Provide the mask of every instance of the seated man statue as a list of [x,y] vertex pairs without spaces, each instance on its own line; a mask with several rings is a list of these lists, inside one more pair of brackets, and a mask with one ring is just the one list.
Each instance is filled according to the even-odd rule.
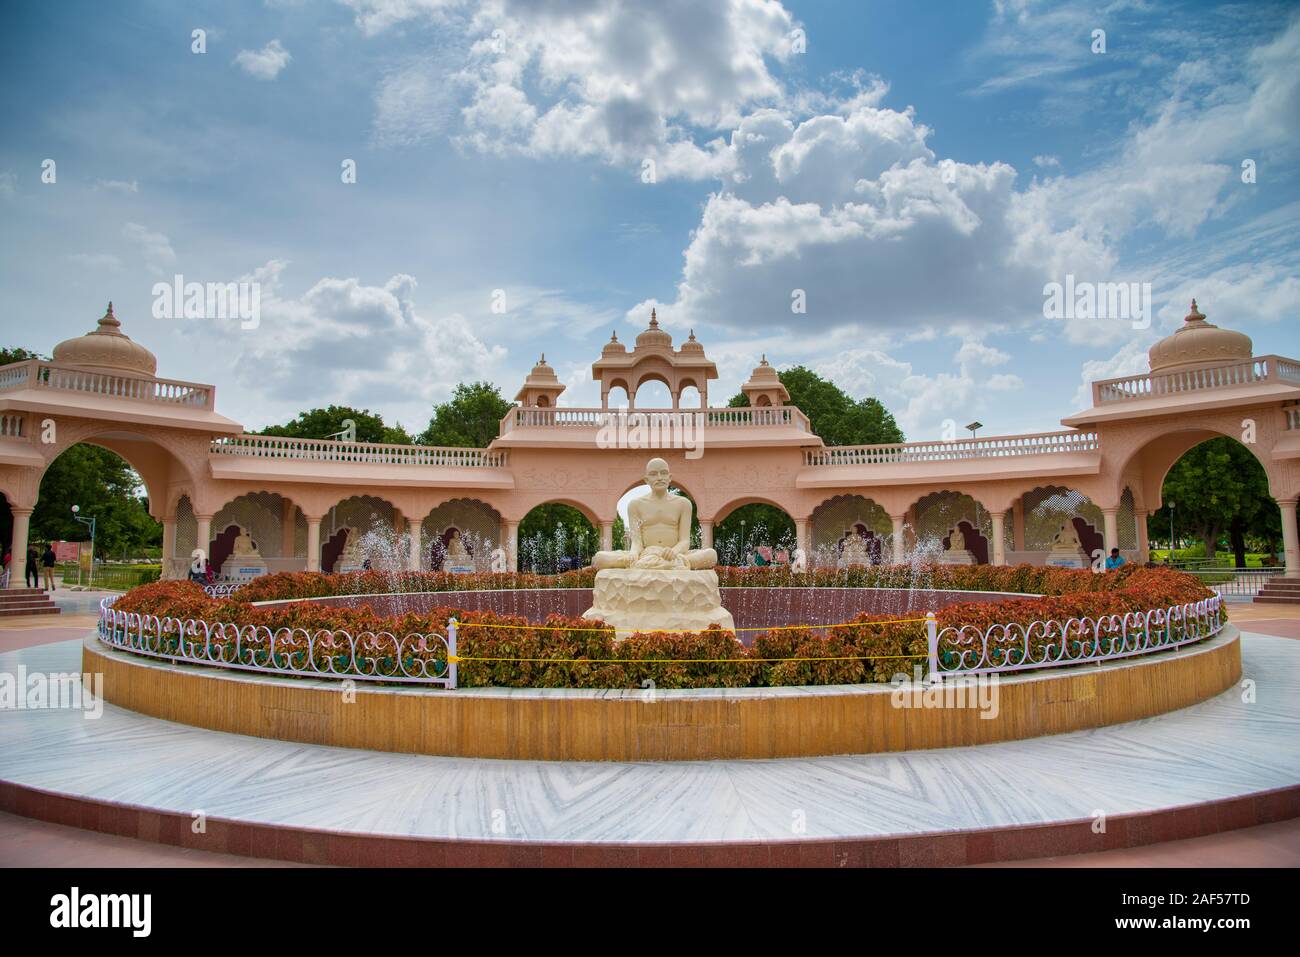
[[233,555],[243,557],[253,556],[260,557],[259,553],[254,541],[244,528],[241,526],[238,534],[234,540],[233,545]]
[[659,569],[713,569],[717,563],[717,554],[713,548],[690,549],[692,505],[685,497],[668,494],[671,478],[668,463],[661,458],[652,458],[646,466],[645,480],[651,489],[651,494],[634,500],[628,506],[630,548],[626,550],[600,551],[591,560],[596,570],[615,568]]

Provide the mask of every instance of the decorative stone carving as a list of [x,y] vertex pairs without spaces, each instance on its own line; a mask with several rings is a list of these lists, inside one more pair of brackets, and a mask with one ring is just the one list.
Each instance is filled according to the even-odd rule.
[[614,625],[619,640],[637,631],[703,630],[714,623],[727,630],[734,629],[734,621],[730,612],[721,606],[717,575],[714,570],[636,568],[608,568],[597,573],[593,595],[593,605],[582,617]]
[[949,565],[965,565],[976,564],[977,560],[972,552],[967,549],[964,534],[958,525],[951,530],[948,540],[948,546],[940,556],[939,563]]

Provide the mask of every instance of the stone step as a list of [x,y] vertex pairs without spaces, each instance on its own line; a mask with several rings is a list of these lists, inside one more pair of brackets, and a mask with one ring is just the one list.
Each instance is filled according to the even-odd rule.
[[17,617],[31,615],[56,615],[61,613],[61,609],[53,605],[46,605],[32,608],[22,608],[8,607],[0,608],[0,617]]
[[1300,604],[1300,595],[1293,596],[1287,595],[1266,595],[1262,593],[1253,598],[1255,603],[1270,603],[1293,604]]

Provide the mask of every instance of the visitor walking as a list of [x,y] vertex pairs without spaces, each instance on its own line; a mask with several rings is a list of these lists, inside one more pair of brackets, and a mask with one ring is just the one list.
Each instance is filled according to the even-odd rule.
[[40,577],[39,568],[39,554],[36,548],[29,546],[26,553],[25,574],[25,585],[30,588],[35,588],[39,586]]
[[44,590],[51,591],[56,590],[54,584],[53,571],[56,560],[56,556],[51,544],[47,543],[46,548],[41,558],[41,564],[43,568],[44,580]]

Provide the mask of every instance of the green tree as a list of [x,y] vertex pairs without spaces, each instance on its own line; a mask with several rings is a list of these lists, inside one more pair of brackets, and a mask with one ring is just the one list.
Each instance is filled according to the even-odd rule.
[[387,426],[379,415],[370,412],[349,407],[332,405],[326,408],[318,408],[305,411],[286,424],[265,427],[260,434],[286,437],[323,439],[345,430],[344,420],[351,419],[356,425],[355,441],[362,442],[394,444],[411,444],[412,438],[399,423],[391,427]]
[[[891,413],[873,396],[855,400],[835,384],[802,365],[778,372],[778,377],[790,394],[790,403],[800,409],[809,419],[812,430],[828,445],[890,444],[904,441],[904,436]],[[749,399],[742,391],[729,401],[730,407],[747,407]]]
[[566,557],[579,559],[579,567],[587,564],[599,545],[599,535],[590,521],[577,508],[559,503],[547,503],[534,507],[522,520],[518,530],[519,564],[521,570],[543,573],[559,572],[559,560]]
[[796,530],[792,519],[784,510],[762,503],[754,503],[735,509],[716,525],[714,532],[714,547],[718,551],[720,563],[731,565],[741,565],[749,549],[760,546],[783,547],[793,550],[796,544]]
[[139,476],[125,461],[109,450],[87,444],[77,444],[66,450],[52,462],[42,478],[37,504],[32,515],[30,541],[85,540],[89,538],[89,528],[75,520],[71,507],[80,506],[80,516],[96,518],[96,551],[99,556],[131,555],[161,544],[162,526],[149,515]]
[[429,425],[417,438],[418,445],[485,448],[498,436],[500,421],[512,407],[511,403],[504,399],[496,386],[486,382],[477,382],[470,384],[458,383],[450,400],[435,406]]
[[0,366],[25,361],[32,359],[44,359],[47,357],[20,347],[12,347],[10,348],[0,348]]
[[1198,444],[1182,456],[1166,476],[1162,489],[1162,508],[1148,517],[1148,533],[1158,537],[1168,537],[1171,519],[1170,502],[1174,503],[1172,517],[1177,537],[1193,536],[1204,544],[1205,558],[1213,560],[1225,535],[1234,550],[1237,565],[1245,565],[1246,535],[1269,540],[1274,526],[1281,527],[1272,517],[1278,510],[1269,492],[1266,473],[1254,455],[1234,439],[1221,437]]

